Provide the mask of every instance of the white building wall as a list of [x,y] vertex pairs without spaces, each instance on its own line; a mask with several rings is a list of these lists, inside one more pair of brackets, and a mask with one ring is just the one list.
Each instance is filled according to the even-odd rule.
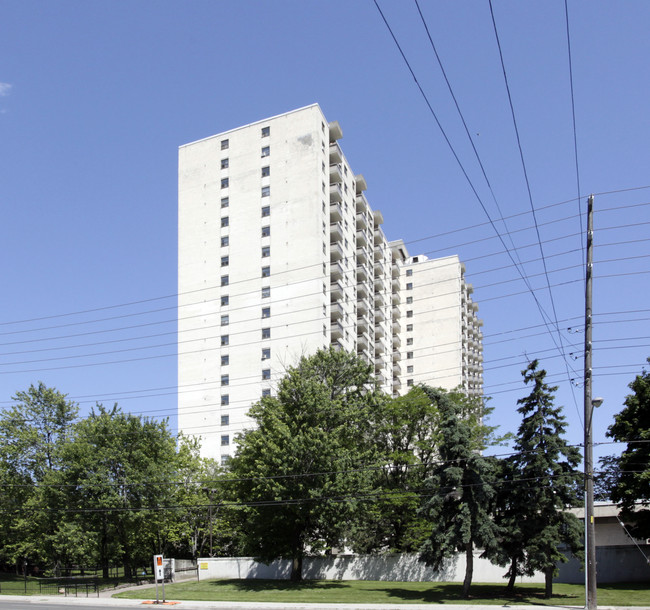
[[[457,257],[435,261],[409,259],[402,242],[388,242],[382,229],[383,215],[370,207],[365,195],[366,183],[362,175],[355,175],[338,142],[343,135],[337,122],[328,123],[316,104],[182,146],[179,151],[178,429],[202,439],[202,455],[224,461],[235,452],[235,436],[251,424],[246,411],[265,393],[272,393],[287,367],[295,365],[300,357],[332,345],[358,354],[372,365],[382,391],[395,394],[407,391],[406,379],[451,388],[465,382],[468,353],[463,346],[463,321],[474,315]],[[413,320],[407,319],[406,295],[413,296]],[[413,291],[406,290],[406,269],[413,269]],[[407,331],[407,323],[414,323],[416,331]],[[413,374],[406,374],[406,366],[414,366]]]

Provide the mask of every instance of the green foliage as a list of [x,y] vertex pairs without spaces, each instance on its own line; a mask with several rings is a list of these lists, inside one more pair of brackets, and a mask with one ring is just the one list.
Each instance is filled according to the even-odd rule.
[[439,410],[420,387],[415,387],[404,396],[385,401],[372,413],[373,421],[374,439],[382,466],[375,471],[373,484],[376,499],[363,505],[362,518],[357,519],[347,541],[353,550],[359,553],[388,552],[415,552],[419,549],[429,532],[429,526],[426,520],[418,514],[421,490],[437,457],[437,446],[439,438]]
[[538,361],[534,360],[522,373],[526,385],[532,384],[530,395],[517,401],[522,419],[514,446],[514,455],[503,463],[501,475],[503,482],[501,487],[497,520],[502,527],[503,541],[495,557],[499,560],[499,554],[504,552],[509,561],[510,589],[517,575],[530,575],[537,570],[545,572],[549,584],[559,562],[566,562],[566,557],[558,548],[564,543],[574,554],[580,551],[582,528],[577,518],[565,509],[580,504],[577,467],[580,461],[580,454],[577,448],[569,446],[562,436],[567,428],[561,407],[554,407],[554,394],[557,388],[548,386],[545,382],[546,371],[538,368]]
[[439,461],[427,483],[429,494],[421,513],[432,526],[429,537],[422,549],[421,559],[436,569],[443,569],[445,560],[460,552],[465,552],[467,565],[463,589],[464,597],[468,597],[472,578],[474,546],[481,546],[489,556],[498,545],[498,530],[492,518],[492,509],[496,498],[495,485],[496,465],[494,459],[483,457],[480,453],[492,431],[483,424],[483,402],[467,400],[457,393],[447,393],[442,390],[424,387],[423,390],[440,411],[438,455]]
[[625,408],[615,416],[614,424],[609,427],[607,435],[620,442],[626,442],[627,446],[618,460],[619,471],[610,494],[612,500],[618,503],[621,508],[621,517],[628,526],[631,534],[638,538],[650,538],[650,372],[644,369],[628,386],[633,391],[624,400]]
[[301,359],[297,366],[289,369],[279,385],[277,397],[263,397],[248,413],[257,425],[237,437],[238,451],[230,463],[234,496],[246,505],[241,514],[245,551],[266,561],[285,556],[293,560],[292,578],[301,579],[302,559],[306,553],[320,553],[343,544],[359,510],[363,495],[371,490],[372,478],[365,466],[374,462],[375,452],[371,427],[372,413],[386,399],[376,390],[370,367],[354,355],[329,349]]
[[38,519],[34,518],[30,511],[39,506],[41,493],[38,486],[62,466],[61,450],[67,439],[77,415],[77,406],[60,393],[39,382],[38,386],[33,385],[26,391],[17,393],[13,398],[15,404],[0,414],[0,482],[5,490],[12,490],[0,496],[0,561],[19,565],[26,558],[35,561],[44,560],[44,550],[39,538],[44,535],[51,535],[56,527],[53,520],[41,512]]

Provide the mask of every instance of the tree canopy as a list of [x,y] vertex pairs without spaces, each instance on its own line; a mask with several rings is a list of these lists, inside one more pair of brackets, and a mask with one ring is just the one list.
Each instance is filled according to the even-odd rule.
[[644,369],[628,386],[633,392],[627,396],[624,402],[625,408],[615,416],[615,420],[606,433],[614,440],[628,444],[617,462],[618,469],[610,495],[612,500],[618,503],[621,509],[621,517],[628,526],[631,534],[638,538],[650,538],[650,372]]

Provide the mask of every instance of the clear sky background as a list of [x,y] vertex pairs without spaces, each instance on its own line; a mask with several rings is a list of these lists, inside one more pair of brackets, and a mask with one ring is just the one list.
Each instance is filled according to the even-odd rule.
[[[465,262],[484,323],[485,390],[495,410],[492,420],[504,432],[517,430],[516,400],[528,393],[520,374],[529,359],[540,358],[568,418],[570,442],[582,443],[585,197],[595,192],[594,393],[606,399],[595,418],[595,441],[600,442],[650,351],[649,307],[650,143],[650,4],[646,0],[618,2],[568,2],[569,38],[563,1],[494,0],[494,14],[526,169],[524,174],[488,1],[420,1],[421,9],[492,189],[492,195],[451,98],[414,0],[378,2],[461,163],[455,160],[373,0],[132,2],[0,0],[0,243],[3,265],[0,311],[0,406],[9,405],[13,394],[40,380],[68,394],[86,413],[96,401],[156,417],[167,417],[176,428],[177,148],[182,144],[318,101],[329,120],[338,120],[345,134],[341,144],[355,171],[366,176],[370,206],[383,212],[388,239],[404,239],[411,253],[434,257],[458,254]],[[532,297],[480,206],[482,202],[524,273],[555,330],[552,338]],[[568,44],[571,40],[577,157],[576,166]],[[615,451],[612,445],[596,446],[596,456]]]

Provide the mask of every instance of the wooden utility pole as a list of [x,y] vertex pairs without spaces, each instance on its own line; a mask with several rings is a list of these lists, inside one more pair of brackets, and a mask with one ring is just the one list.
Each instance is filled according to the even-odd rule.
[[584,360],[584,456],[585,520],[585,610],[597,610],[596,550],[595,545],[593,470],[593,449],[592,428],[594,404],[592,400],[592,283],[593,261],[593,206],[594,196],[590,195],[588,199],[586,265],[585,290],[585,337]]

